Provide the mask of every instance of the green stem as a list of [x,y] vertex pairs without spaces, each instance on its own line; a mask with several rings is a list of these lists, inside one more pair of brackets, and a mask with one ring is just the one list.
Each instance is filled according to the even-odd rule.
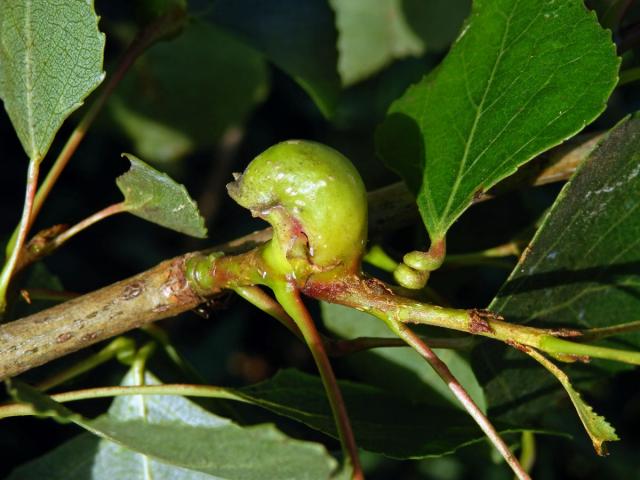
[[240,286],[233,289],[236,293],[250,303],[277,320],[301,340],[305,340],[303,335],[295,321],[289,316],[282,306],[259,287],[255,286]]
[[[164,384],[162,385],[122,386],[104,387],[79,390],[50,395],[52,399],[61,403],[84,400],[122,396],[137,395],[169,395],[191,397],[216,398],[232,400],[248,403],[253,403],[248,399],[224,387],[182,384]],[[20,403],[9,403],[0,405],[0,419],[18,416],[36,415],[38,413],[31,404]]]
[[98,222],[113,215],[127,211],[127,207],[123,201],[109,206],[91,215],[63,232],[53,239],[47,249],[49,251],[57,249],[78,233]]
[[479,426],[513,471],[519,480],[530,480],[529,476],[491,423],[443,361],[414,333],[405,325],[386,315],[378,315],[396,335],[401,338],[426,360],[441,378]]
[[172,344],[166,332],[159,327],[153,324],[150,324],[142,328],[147,334],[160,344],[167,357],[177,365],[187,377],[189,381],[205,383],[205,380],[197,371],[176,349]]
[[372,246],[363,258],[363,261],[380,269],[389,273],[391,273],[398,267],[398,263],[389,256],[380,245],[377,244]]
[[18,227],[15,241],[13,246],[7,250],[8,257],[0,273],[0,316],[6,310],[7,304],[7,291],[21,252],[24,245],[30,228],[33,222],[34,217],[33,213],[35,193],[36,193],[39,170],[39,159],[32,159],[29,163],[27,177],[25,199],[21,219]]
[[467,253],[463,254],[447,255],[444,261],[444,267],[472,266],[492,266],[498,268],[512,269],[515,263],[504,258],[507,257],[516,257],[520,255],[520,250],[514,241],[478,252]]
[[531,430],[526,430],[522,432],[521,440],[520,459],[519,458],[520,463],[526,472],[530,473],[532,469],[535,462],[536,456],[536,449],[535,434]]
[[611,360],[634,365],[640,365],[640,352],[622,350],[611,348],[572,342],[563,339],[548,335],[543,335],[538,344],[537,348],[549,354],[562,356],[565,355],[583,357],[590,357]]
[[93,369],[117,356],[127,352],[132,352],[135,344],[132,339],[125,337],[118,337],[112,341],[100,351],[86,358],[66,369],[42,381],[35,386],[38,390],[45,391],[49,390],[67,381]]
[[[407,347],[406,341],[396,338],[360,337],[349,339],[336,339],[322,336],[323,343],[329,356],[344,356],[363,351],[378,348]],[[285,311],[280,304],[258,287],[253,286],[249,287],[237,287],[233,290],[250,303],[277,320],[303,341],[305,340],[300,330],[294,321]],[[433,348],[454,349],[461,350],[470,349],[474,342],[473,338],[431,338],[425,341]]]
[[272,287],[278,301],[295,322],[300,330],[310,350],[320,374],[336,423],[338,434],[346,457],[350,459],[353,470],[352,479],[363,479],[364,477],[359,459],[358,451],[345,404],[335,376],[324,347],[322,339],[308,311],[303,303],[296,285],[288,283],[284,284],[276,283]]
[[404,323],[421,324],[446,328],[494,339],[510,344],[516,343],[532,347],[553,355],[571,357],[580,356],[613,360],[636,365],[640,364],[640,352],[627,351],[568,341],[557,337],[565,335],[580,335],[579,331],[550,330],[509,323],[496,314],[483,310],[467,310],[447,308],[418,302],[414,300],[396,295],[383,288],[372,288],[370,280],[360,278],[336,279],[326,274],[318,274],[307,281],[304,287],[304,293],[317,299],[361,309],[375,316],[382,313]]
[[576,339],[578,342],[591,341],[622,334],[640,331],[640,321],[634,321],[622,324],[606,327],[589,329],[584,331],[582,336]]
[[[581,356],[614,360],[637,365],[640,361],[640,352],[620,350],[568,341],[557,337],[568,334],[581,335],[578,331],[547,330],[506,322],[499,315],[483,310],[467,310],[448,308],[418,302],[412,299],[396,295],[390,289],[382,287],[382,282],[372,282],[362,277],[344,275],[336,277],[332,271],[310,276],[302,288],[305,294],[317,299],[361,309],[375,316],[381,312],[403,323],[425,324],[455,330],[498,340],[509,344],[516,343],[532,347],[557,356]],[[188,263],[186,276],[196,289],[205,295],[214,285],[218,288],[236,288],[248,285],[264,283],[266,278],[275,278],[264,260],[261,249],[256,249],[240,255],[221,257],[217,254],[193,257]]]

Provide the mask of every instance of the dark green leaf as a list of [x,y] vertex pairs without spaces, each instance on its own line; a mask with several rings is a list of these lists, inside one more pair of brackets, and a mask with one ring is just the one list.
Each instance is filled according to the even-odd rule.
[[[345,400],[358,445],[366,450],[397,458],[420,458],[443,455],[454,451],[463,446],[483,440],[483,435],[479,428],[465,412],[452,408],[425,402],[417,402],[408,400],[398,392],[383,391],[368,385],[348,382],[339,382]],[[241,389],[241,394],[257,405],[302,422],[313,428],[337,438],[331,410],[319,378],[291,370],[284,370],[269,380],[253,386]],[[502,431],[516,431],[502,428]]]
[[14,401],[28,404],[33,406],[36,416],[43,418],[52,418],[59,422],[64,424],[69,423],[82,422],[82,417],[76,414],[65,406],[55,401],[48,396],[40,392],[34,388],[20,381],[8,379],[6,382],[7,391]]
[[590,0],[588,3],[589,7],[597,13],[600,23],[605,27],[610,29],[616,33],[622,19],[629,15],[629,8],[635,5],[628,0]]
[[465,18],[469,15],[471,7],[471,0],[402,0],[402,7],[404,16],[408,25],[423,41],[429,51],[448,49],[458,34]]
[[561,369],[539,352],[534,350],[529,350],[528,354],[535,359],[556,377],[567,393],[587,433],[590,437],[597,453],[600,455],[606,454],[605,442],[615,441],[619,440],[614,428],[609,424],[605,418],[595,413],[591,406],[584,401],[578,391],[575,390],[568,377]]
[[217,144],[222,134],[231,127],[242,125],[253,108],[265,98],[268,90],[268,79],[266,63],[259,52],[242,44],[232,36],[211,25],[192,20],[178,37],[169,42],[158,43],[139,59],[118,90],[118,95],[110,104],[112,116],[134,143],[136,153],[152,162],[170,162],[180,158],[198,148],[210,148]]
[[392,105],[377,135],[377,148],[387,165],[401,175],[417,195],[422,218],[433,241],[442,238],[452,224],[471,203],[475,194],[488,189],[539,153],[559,143],[580,130],[605,108],[606,101],[617,80],[618,59],[608,31],[601,28],[592,12],[588,12],[580,0],[484,0],[475,2],[472,13],[448,55],[439,68],[412,87]]
[[125,197],[125,206],[127,211],[146,220],[182,233],[203,239],[208,235],[203,219],[200,215],[196,204],[190,197],[184,186],[175,182],[165,174],[154,169],[133,155],[123,154],[131,163],[131,169],[116,179],[117,185]]
[[335,107],[340,91],[340,81],[337,70],[336,32],[332,13],[326,0],[309,0],[292,2],[287,0],[220,0],[213,4],[210,16],[215,23],[226,28],[266,55],[266,57],[287,73],[307,91],[324,115],[329,116]]
[[[637,320],[640,304],[640,117],[635,115],[615,128],[593,153],[562,192],[533,240],[528,253],[520,262],[490,306],[512,322],[560,327],[597,328],[614,326]],[[491,409],[515,422],[528,418],[547,407],[557,391],[555,380],[538,367],[523,360],[522,356],[511,349],[489,348],[485,344],[478,349],[479,362],[475,366],[485,385]],[[640,347],[640,335],[637,331],[609,339],[609,346],[628,349]],[[576,366],[571,377],[576,381],[590,377],[587,368]],[[607,373],[594,364],[588,368],[591,376]]]
[[[250,453],[239,446],[241,442],[261,442],[261,436],[278,438],[275,431],[266,434],[267,427],[252,427],[239,430],[230,421],[206,414],[182,397],[176,397],[174,388],[168,396],[151,395],[124,397],[115,401],[109,415],[91,421],[75,415],[63,406],[41,394],[44,399],[30,397],[25,400],[52,416],[72,421],[103,438],[117,443],[127,450],[127,455],[139,454],[173,465],[183,466],[200,472],[211,473],[220,467],[218,460],[224,457],[225,450],[235,452],[234,460],[240,465]],[[484,440],[483,434],[466,412],[427,401],[410,400],[401,392],[384,391],[368,385],[348,382],[340,382],[358,444],[364,449],[397,458],[420,458],[447,454],[467,445]],[[287,369],[266,382],[237,390],[217,388],[210,390],[202,389],[200,395],[240,400],[303,423],[337,439],[334,419],[321,380],[317,377]],[[215,433],[225,444],[205,455],[193,442],[212,442]],[[169,452],[163,445],[172,434],[181,445],[187,445],[192,452]],[[201,468],[190,459],[192,454],[209,460]],[[212,422],[210,429],[193,429],[186,426],[207,426]],[[519,430],[499,425],[503,433]],[[264,451],[275,447],[267,444]],[[140,417],[142,411],[146,411],[144,418]],[[177,421],[181,428],[174,428]],[[312,450],[316,447],[304,447]],[[277,454],[286,455],[286,451]]]
[[[462,408],[447,386],[422,357],[410,348],[394,348],[377,349],[348,357],[348,361],[362,379],[374,385],[418,401],[429,399],[433,402],[434,397],[445,399],[452,405],[458,408]],[[393,335],[382,321],[360,311],[342,306],[322,302],[321,307],[324,324],[332,332],[342,338],[355,338],[360,336],[373,337],[392,337]],[[482,389],[468,363],[460,354],[452,350],[436,349],[436,352],[465,387],[482,410],[487,407]]]
[[40,161],[46,154],[58,130],[64,121],[100,83],[104,77],[102,66],[105,37],[98,29],[98,18],[95,14],[92,1],[67,0],[55,2],[47,0],[0,1],[0,96],[29,159]]
[[[71,418],[79,425],[102,438],[96,442],[83,435],[15,471],[11,478],[35,478],[38,472],[47,472],[46,478],[103,479],[125,478],[130,479],[170,479],[179,478],[198,480],[217,478],[245,480],[270,478],[287,479],[328,479],[336,463],[320,445],[290,439],[271,426],[239,427],[228,420],[209,413],[183,397],[148,395],[117,398],[107,414],[91,421],[74,414]],[[28,398],[34,403],[52,403],[64,418],[69,418],[65,407],[36,392],[40,399]],[[130,372],[123,384],[137,384],[134,374]],[[158,383],[154,377],[147,374],[145,383]],[[72,457],[69,450],[72,446],[75,450]]]

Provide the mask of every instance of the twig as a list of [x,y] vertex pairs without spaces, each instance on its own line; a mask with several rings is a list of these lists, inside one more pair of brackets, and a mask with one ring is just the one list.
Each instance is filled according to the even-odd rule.
[[408,327],[385,315],[379,317],[384,320],[392,331],[400,337],[426,360],[447,385],[451,391],[478,425],[505,460],[520,480],[530,480],[529,476],[496,430],[468,393],[451,372],[445,363],[414,333]]
[[274,292],[278,301],[289,315],[293,319],[300,330],[316,364],[329,401],[345,457],[349,459],[352,470],[351,480],[363,480],[364,476],[359,458],[358,449],[345,403],[339,386],[326,352],[323,341],[308,310],[300,297],[299,291],[295,285],[289,284],[285,286],[274,285]]
[[33,211],[38,179],[39,167],[39,159],[30,159],[28,168],[25,197],[22,214],[15,241],[11,247],[9,255],[0,273],[0,317],[7,307],[7,296],[9,285],[16,268],[19,257],[33,221],[34,215]]
[[[323,342],[328,355],[334,357],[341,357],[368,350],[379,348],[407,347],[406,342],[399,338],[359,337],[351,339],[338,339],[322,336]],[[234,289],[240,296],[277,320],[301,340],[304,340],[301,332],[295,323],[278,302],[258,287],[238,287]],[[454,349],[470,349],[474,343],[474,338],[422,338],[431,348]]]
[[93,214],[57,235],[49,241],[47,241],[37,249],[31,250],[28,247],[23,249],[16,266],[16,271],[20,271],[37,261],[50,254],[65,243],[75,235],[102,220],[116,214],[125,212],[127,208],[124,202],[120,202],[107,207]]
[[204,300],[187,284],[184,274],[185,256],[164,262],[145,272],[35,314],[0,326],[0,379],[10,377],[100,341],[110,338],[160,319],[170,317],[193,308]]
[[607,359],[640,366],[640,352],[622,350],[574,342],[559,337],[579,337],[581,332],[574,330],[566,330],[541,329],[507,322],[497,314],[484,310],[473,309],[467,310],[448,308],[422,303],[412,299],[396,295],[383,283],[375,279],[363,279],[358,277],[342,278],[333,281],[319,274],[307,280],[304,290],[305,294],[317,299],[340,304],[366,311],[375,316],[383,314],[403,323],[423,324],[440,327],[482,336],[510,344],[514,342],[541,350],[557,357],[572,360],[589,357]]
[[583,331],[583,334],[575,341],[581,342],[597,340],[621,334],[640,331],[640,319],[639,321],[635,321],[613,326],[599,328],[595,328]]

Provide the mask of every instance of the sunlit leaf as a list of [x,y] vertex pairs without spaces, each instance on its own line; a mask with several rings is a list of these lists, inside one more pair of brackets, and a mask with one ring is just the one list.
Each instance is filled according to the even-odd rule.
[[125,197],[125,206],[127,211],[146,220],[176,231],[204,239],[207,235],[207,231],[202,218],[195,203],[190,197],[184,186],[177,183],[165,174],[154,169],[131,154],[123,154],[131,163],[131,169],[116,179],[116,183]]
[[98,29],[98,18],[95,13],[92,0],[66,0],[53,2],[49,0],[32,0],[28,1],[0,1],[0,96],[29,159],[40,161],[46,154],[58,130],[64,121],[100,83],[104,77],[102,68],[105,37]]
[[453,223],[470,205],[475,195],[488,189],[539,153],[559,143],[579,131],[602,111],[617,80],[618,61],[610,33],[599,26],[593,13],[587,11],[580,0],[482,0],[474,2],[473,10],[456,42],[440,67],[411,88],[392,105],[377,135],[377,149],[389,167],[400,174],[416,194],[421,214],[432,240],[441,239]]
[[368,0],[329,0],[336,15],[336,25],[339,33],[338,42],[339,57],[338,68],[343,84],[348,85],[363,79],[397,58],[420,55],[424,52],[425,46],[421,38],[411,30],[407,23],[400,0],[382,0],[373,5]]
[[469,4],[468,0],[409,0],[377,0],[374,4],[369,0],[329,0],[335,14],[338,33],[338,69],[343,85],[347,86],[364,79],[397,59],[412,56],[420,56],[429,48],[440,49],[452,41],[468,9]]

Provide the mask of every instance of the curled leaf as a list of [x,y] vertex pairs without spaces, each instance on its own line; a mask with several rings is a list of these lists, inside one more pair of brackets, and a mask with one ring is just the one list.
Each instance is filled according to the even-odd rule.
[[167,228],[199,238],[206,238],[207,232],[204,221],[198,210],[196,203],[191,199],[185,187],[177,183],[165,174],[153,168],[131,154],[123,154],[131,163],[131,169],[116,179],[116,183],[124,196],[125,209],[132,214]]

